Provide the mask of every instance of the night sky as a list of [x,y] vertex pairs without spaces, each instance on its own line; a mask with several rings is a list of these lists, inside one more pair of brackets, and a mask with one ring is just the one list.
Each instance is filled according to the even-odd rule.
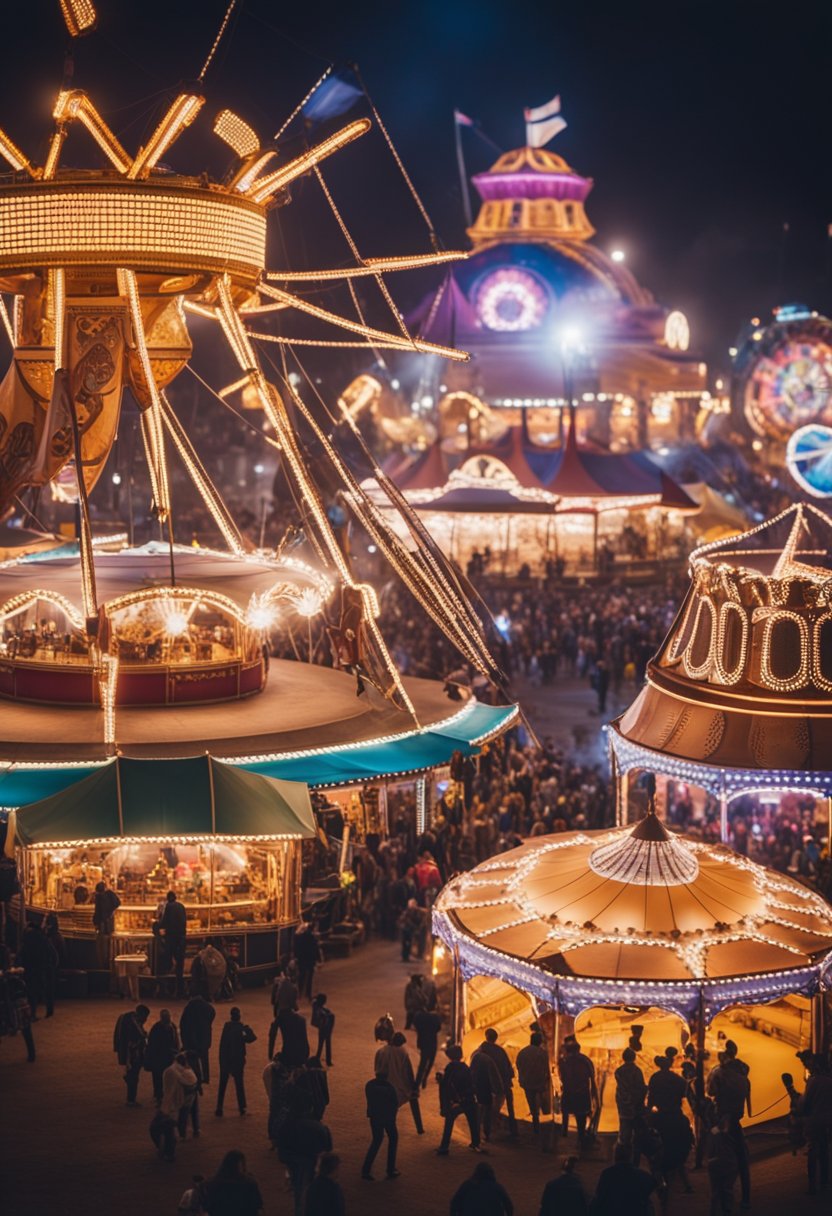
[[[825,0],[794,4],[725,0],[633,1],[419,0],[415,3],[277,3],[273,0],[243,0],[206,82],[208,101],[203,121],[185,135],[168,159],[175,169],[223,171],[228,161],[208,132],[215,111],[230,104],[265,137],[273,134],[329,62],[356,61],[448,248],[462,244],[464,225],[454,151],[452,112],[455,106],[476,120],[503,150],[523,143],[523,105],[540,105],[559,91],[569,126],[550,146],[597,183],[587,205],[600,245],[626,249],[630,268],[661,300],[688,312],[696,345],[723,367],[738,328],[752,315],[766,316],[777,303],[799,299],[822,311],[832,311],[832,256],[826,227],[832,222],[832,182],[828,115],[832,6]],[[99,31],[76,45],[74,85],[89,90],[128,148],[140,142],[178,81],[197,76],[226,6],[226,0],[98,0]],[[57,0],[30,0],[4,13],[0,124],[36,158],[43,154],[67,42]],[[327,175],[366,255],[428,249],[427,235],[378,134],[372,133],[332,162]],[[310,182],[303,182],[281,220],[287,260],[296,267],[344,260],[343,241]],[[465,147],[471,171],[486,169],[496,153],[466,130]],[[65,163],[98,164],[85,136],[75,133],[67,145]],[[399,281],[399,302],[411,305],[432,280]]]

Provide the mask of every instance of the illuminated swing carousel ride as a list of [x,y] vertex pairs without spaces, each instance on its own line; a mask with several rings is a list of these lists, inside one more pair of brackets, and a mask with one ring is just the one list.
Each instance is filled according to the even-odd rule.
[[[288,159],[227,108],[214,118],[213,133],[233,151],[234,161],[223,180],[171,170],[163,160],[207,106],[202,84],[236,5],[232,0],[197,82],[175,96],[138,152],[128,152],[85,91],[63,88],[54,103],[54,127],[44,164],[35,164],[0,130],[0,152],[12,170],[0,180],[0,317],[13,347],[12,363],[0,388],[0,508],[7,510],[28,487],[75,483],[79,524],[76,550],[28,554],[0,564],[0,803],[8,809],[71,792],[76,783],[127,762],[183,760],[201,755],[265,777],[329,788],[382,782],[395,773],[424,777],[458,750],[468,754],[514,719],[514,705],[486,706],[460,692],[453,704],[437,682],[402,679],[381,633],[374,589],[358,580],[326,506],[335,492],[420,604],[476,671],[504,689],[478,619],[443,558],[382,473],[379,481],[407,522],[406,544],[361,489],[285,366],[267,381],[259,351],[266,340],[291,349],[293,339],[255,330],[264,314],[301,312],[350,332],[350,342],[322,341],[322,346],[369,345],[465,359],[466,354],[411,337],[388,292],[385,274],[464,257],[450,252],[363,260],[344,226],[355,260],[350,268],[301,272],[266,268],[268,214],[289,202],[292,182],[311,172],[334,207],[319,164],[375,125],[361,117]],[[299,511],[306,550],[255,551],[241,533],[168,398],[167,389],[192,358],[189,322],[214,326],[240,369],[231,391],[261,409]],[[137,405],[155,515],[162,539],[137,547],[100,546],[92,534],[90,502],[115,439],[125,387]],[[175,451],[225,541],[226,552],[175,545],[168,454]],[[391,334],[367,325],[355,293],[356,320],[330,311],[295,291],[361,277],[376,281],[397,322]],[[334,665],[269,660],[270,640],[293,622],[327,618]],[[36,816],[17,815],[19,839],[30,850],[67,843],[55,825],[62,813]],[[101,168],[64,169],[61,151],[75,128],[97,145]],[[71,37],[93,31],[97,16],[90,0],[60,0]],[[317,446],[314,475],[297,425],[299,419]],[[118,771],[118,824],[124,837],[123,774]],[[214,774],[211,785],[212,829],[216,833]],[[373,117],[394,152],[389,136],[370,101]],[[311,812],[295,835],[310,835]]]

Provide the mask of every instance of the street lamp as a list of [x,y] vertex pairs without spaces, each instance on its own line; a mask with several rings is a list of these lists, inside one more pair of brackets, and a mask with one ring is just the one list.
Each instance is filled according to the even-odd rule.
[[[561,355],[564,395],[569,414],[570,427],[572,438],[575,439],[575,405],[573,387],[573,361],[582,346],[582,334],[578,325],[570,324],[563,327],[558,335]],[[561,446],[564,442],[564,411],[562,406],[559,416],[558,432]]]

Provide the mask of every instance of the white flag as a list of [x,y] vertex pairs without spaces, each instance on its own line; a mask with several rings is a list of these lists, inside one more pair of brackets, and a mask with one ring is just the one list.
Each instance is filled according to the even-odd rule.
[[525,119],[527,123],[539,122],[560,113],[561,104],[560,95],[557,95],[548,103],[542,106],[534,108],[526,108],[524,112]]
[[556,116],[551,119],[536,123],[527,123],[526,127],[527,139],[527,146],[534,148],[542,148],[561,131],[566,128],[567,124],[562,118]]
[[526,138],[527,146],[535,148],[543,147],[568,125],[560,115],[561,100],[558,94],[548,103],[542,106],[534,108],[526,108],[524,112],[526,123]]

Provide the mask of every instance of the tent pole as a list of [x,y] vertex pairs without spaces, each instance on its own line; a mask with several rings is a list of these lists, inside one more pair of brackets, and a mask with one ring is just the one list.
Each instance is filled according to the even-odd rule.
[[721,776],[720,795],[720,841],[725,845],[728,841],[728,799],[723,772]]
[[117,755],[115,761],[116,777],[119,830],[121,836],[124,835],[123,806],[122,797],[122,791],[120,775],[120,759]]
[[210,887],[208,925],[210,931],[212,927],[215,881],[215,845],[214,838],[216,834],[216,813],[215,792],[213,772],[213,762],[210,755],[206,750],[206,757],[208,769],[211,812],[211,827],[212,839],[209,846],[210,856]]

